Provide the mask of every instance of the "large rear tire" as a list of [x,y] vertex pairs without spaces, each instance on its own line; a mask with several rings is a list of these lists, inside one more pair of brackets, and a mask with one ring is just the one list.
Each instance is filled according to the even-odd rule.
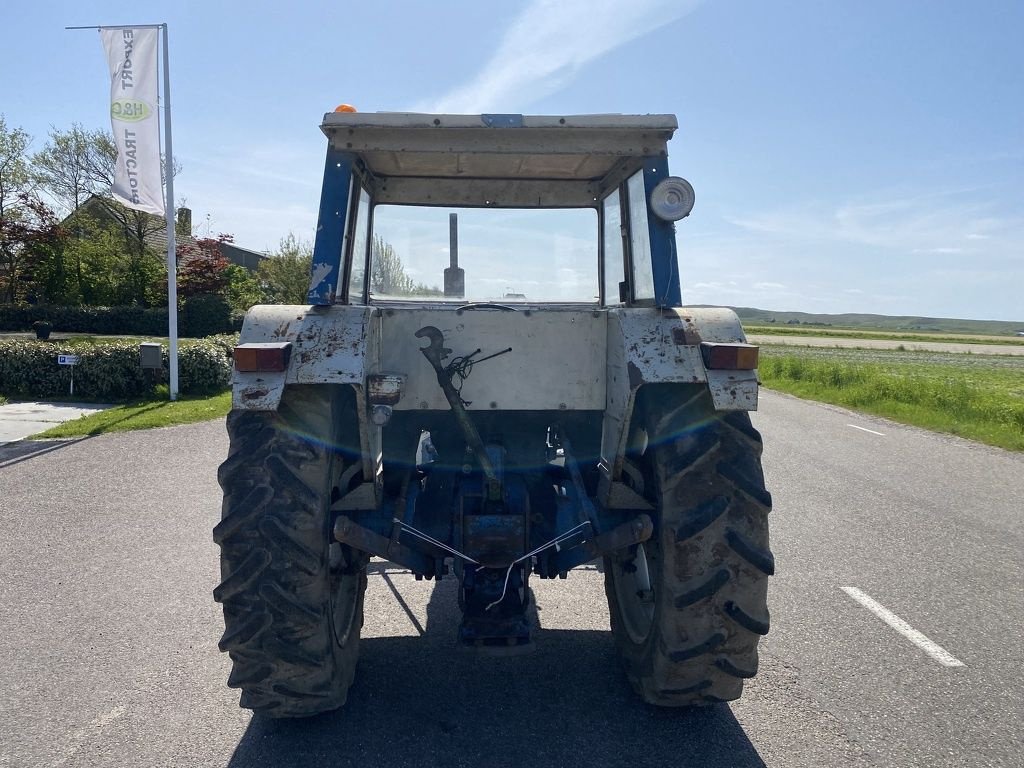
[[241,689],[240,705],[274,717],[302,717],[342,707],[353,678],[358,653],[368,557],[332,541],[330,507],[339,477],[352,456],[342,449],[340,435],[352,426],[354,411],[346,414],[347,393],[328,386],[287,387],[278,412],[233,411],[228,415],[229,455],[218,471],[224,494],[222,519],[212,533],[221,550],[221,581],[213,595],[223,606],[226,630],[218,645],[234,662],[227,685]]
[[661,706],[689,706],[739,699],[744,679],[755,675],[758,664],[757,647],[760,636],[768,633],[767,578],[774,573],[774,558],[769,548],[768,517],[772,500],[765,487],[760,460],[762,443],[746,412],[715,413],[707,388],[652,385],[641,389],[632,429],[627,478],[655,507],[655,530],[650,541],[605,559],[606,589],[614,637],[631,684],[646,702]]

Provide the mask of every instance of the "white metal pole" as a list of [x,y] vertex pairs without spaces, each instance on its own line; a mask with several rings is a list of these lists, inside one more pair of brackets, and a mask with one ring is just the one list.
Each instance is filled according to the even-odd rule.
[[171,121],[171,107],[168,42],[168,26],[165,22],[161,25],[163,40],[163,91],[165,130],[165,213],[167,228],[168,317],[169,329],[169,378],[170,400],[176,400],[178,395],[178,328],[177,305],[176,264],[175,207],[173,192],[173,159]]
[[[177,305],[176,260],[175,217],[173,190],[173,159],[170,112],[171,106],[169,69],[168,28],[166,23],[156,24],[132,25],[132,28],[162,29],[165,133],[165,217],[167,228],[168,307],[169,323],[169,376],[170,400],[176,400],[178,393],[178,340]],[[100,30],[115,27],[91,25],[87,26],[66,26],[67,30],[95,29]]]

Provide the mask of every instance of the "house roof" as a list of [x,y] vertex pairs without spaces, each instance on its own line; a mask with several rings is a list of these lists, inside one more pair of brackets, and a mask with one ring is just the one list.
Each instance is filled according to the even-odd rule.
[[[262,260],[270,257],[265,254],[230,243],[221,243],[221,251],[230,263],[241,266],[251,271],[255,271]],[[144,237],[147,246],[164,253],[167,248],[167,231],[163,217],[149,214],[142,214],[153,226],[148,227]],[[64,219],[63,224],[74,220],[75,216],[80,216],[84,213],[103,222],[114,223],[106,204],[96,195],[92,195],[74,212]],[[189,209],[182,208],[178,210],[178,222],[176,222],[176,245],[196,244],[197,240],[191,233],[185,234],[181,231],[183,220],[188,221],[191,230]],[[187,216],[182,214],[188,212]]]

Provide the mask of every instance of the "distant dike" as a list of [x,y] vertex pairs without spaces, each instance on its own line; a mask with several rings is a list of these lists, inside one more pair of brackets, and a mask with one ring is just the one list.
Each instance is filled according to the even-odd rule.
[[[776,311],[745,307],[732,307],[744,324],[759,325],[829,327],[838,329],[904,331],[932,333],[943,333],[1016,336],[1024,331],[1024,322],[923,317],[917,316],[892,316],[873,314],[816,314],[800,312]],[[714,306],[710,305],[692,305],[697,306]]]

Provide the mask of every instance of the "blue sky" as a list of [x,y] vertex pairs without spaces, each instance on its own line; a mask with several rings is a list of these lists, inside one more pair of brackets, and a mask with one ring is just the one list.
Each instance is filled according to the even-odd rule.
[[364,111],[395,110],[550,113],[676,113],[681,126],[670,146],[671,169],[693,182],[698,198],[693,214],[677,227],[685,302],[821,312],[859,312],[1024,320],[1024,45],[1024,4],[1016,0],[922,1],[560,0],[420,2],[150,2],[131,5],[84,0],[29,3],[8,3],[0,31],[0,113],[43,146],[50,126],[107,127],[105,62],[96,32],[63,30],[64,25],[168,22],[170,29],[174,150],[183,167],[174,190],[193,210],[197,229],[232,233],[240,246],[271,250],[288,231],[309,239],[314,231],[325,140],[317,127],[324,112],[345,101]]

